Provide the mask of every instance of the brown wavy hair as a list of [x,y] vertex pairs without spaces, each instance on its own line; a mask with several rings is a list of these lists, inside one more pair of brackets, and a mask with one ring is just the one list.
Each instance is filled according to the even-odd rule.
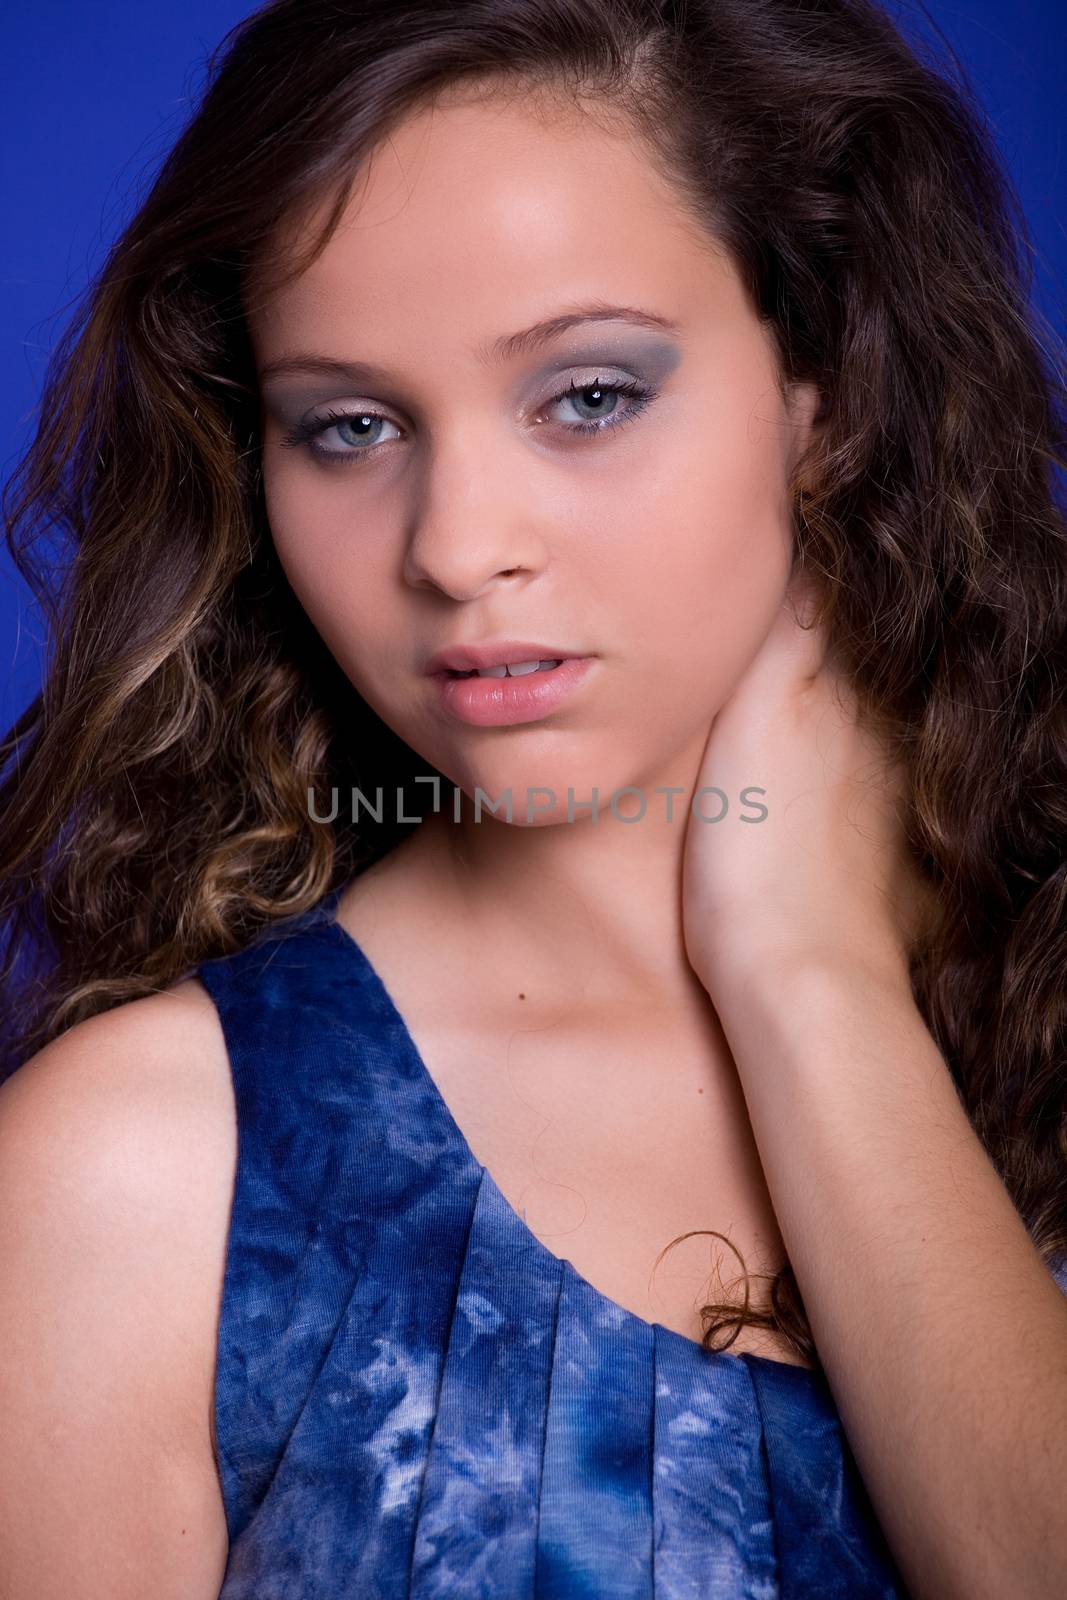
[[[627,121],[695,220],[725,244],[777,346],[781,381],[814,380],[824,393],[823,425],[792,484],[797,555],[819,579],[832,652],[908,771],[907,836],[938,913],[911,958],[912,989],[974,1127],[1045,1261],[1067,1250],[1067,861],[1067,523],[1055,473],[1064,463],[1063,348],[1032,307],[1027,225],[958,62],[946,70],[865,0],[277,0],[233,27],[210,58],[198,107],[57,344],[45,378],[35,437],[3,496],[8,547],[48,619],[49,655],[42,691],[4,737],[0,792],[0,913],[6,932],[0,995],[5,1073],[81,1019],[169,985],[204,960],[239,949],[275,920],[307,910],[391,847],[406,826],[315,820],[308,792],[405,781],[425,766],[356,695],[292,596],[273,551],[259,476],[259,394],[243,314],[251,281],[280,281],[315,258],[339,220],[361,162],[404,115],[452,83],[555,94]],[[762,1309],[726,1303],[704,1306],[706,1348],[729,1326],[776,1329],[806,1362],[819,1360],[788,1260]],[[279,222],[327,198],[327,225],[284,265],[273,246]],[[30,549],[52,529],[61,537],[55,572]]]

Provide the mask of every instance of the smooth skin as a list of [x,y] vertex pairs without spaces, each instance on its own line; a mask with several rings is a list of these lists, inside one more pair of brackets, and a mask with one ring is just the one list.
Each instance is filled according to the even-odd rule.
[[902,778],[860,715],[854,694],[833,668],[824,627],[801,625],[802,604],[783,607],[760,652],[712,725],[702,771],[727,777],[758,762],[769,771],[777,803],[766,827],[748,830],[743,847],[725,854],[716,831],[690,826],[683,875],[683,908],[688,950],[729,1042],[774,1203],[836,1407],[891,1550],[914,1600],[1061,1600],[1067,1568],[1067,1300],[1042,1259],[964,1110],[950,1072],[911,993],[907,951],[933,905],[905,851],[900,808]]
[[[780,1242],[731,1055],[686,948],[682,903],[685,798],[696,784],[712,723],[775,624],[791,576],[790,467],[809,439],[818,400],[812,389],[778,390],[772,345],[727,259],[687,217],[635,136],[595,109],[467,92],[409,118],[371,160],[342,228],[306,276],[274,297],[251,295],[248,312],[263,387],[264,473],[272,532],[289,581],[355,687],[424,759],[471,793],[551,785],[561,802],[531,824],[428,822],[371,886],[356,880],[340,912],[382,965],[450,1106],[506,1195],[597,1287],[634,1311],[697,1336],[709,1241],[687,1240],[689,1277],[650,1302],[647,1282],[656,1252],[684,1229],[722,1227],[756,1267]],[[199,982],[193,979],[73,1027],[0,1089],[0,1413],[0,1600],[207,1600],[219,1593],[227,1533],[212,1446],[212,1381],[236,1143],[228,1062],[216,1014]],[[574,700],[540,723],[478,731],[443,719],[422,669],[432,650],[510,635],[546,640],[599,658]],[[618,320],[589,323],[501,359],[480,359],[489,342],[590,301],[649,310],[674,327],[644,330]],[[315,442],[344,456],[380,444],[371,460],[322,459],[282,438],[298,421],[342,408],[387,419],[357,433],[335,427]],[[563,389],[630,379],[657,393],[636,413],[621,394],[599,410],[624,425],[581,437],[573,425],[596,414]],[[648,794],[648,815],[632,826],[604,811],[595,825],[564,820],[568,785],[579,802],[632,784]],[[300,351],[377,365],[374,381],[266,371]],[[410,940],[412,907],[433,939]],[[671,821],[660,786],[677,790]]]
[[227,1551],[226,1525],[211,1439],[213,1371],[227,1221],[234,1166],[233,1104],[216,1013],[198,983],[187,981],[169,992],[130,1002],[77,1025],[26,1063],[0,1089],[0,1595],[8,1600],[212,1600],[220,1590]]

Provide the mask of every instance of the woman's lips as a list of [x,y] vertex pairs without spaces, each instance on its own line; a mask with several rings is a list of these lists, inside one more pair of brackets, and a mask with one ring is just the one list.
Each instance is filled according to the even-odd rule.
[[578,687],[588,674],[596,657],[565,657],[556,667],[515,677],[460,677],[448,671],[431,674],[443,708],[449,716],[467,725],[483,727],[534,722],[555,711]]

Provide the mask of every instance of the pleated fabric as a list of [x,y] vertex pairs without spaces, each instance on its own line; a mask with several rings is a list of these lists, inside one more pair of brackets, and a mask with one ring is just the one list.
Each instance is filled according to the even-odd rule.
[[214,1421],[230,1548],[220,1600],[672,1600],[893,1600],[907,1596],[870,1505],[823,1375],[748,1353],[714,1352],[609,1300],[539,1241],[477,1160],[437,1089],[400,1014],[361,948],[336,921],[337,891],[311,911],[273,926],[245,949],[196,968],[219,1013],[232,1071],[238,1123],[238,1152],[218,1335]]

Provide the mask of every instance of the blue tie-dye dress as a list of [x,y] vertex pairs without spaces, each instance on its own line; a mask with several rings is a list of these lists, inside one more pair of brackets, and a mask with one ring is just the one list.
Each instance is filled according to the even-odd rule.
[[824,1377],[807,1369],[750,1354],[715,1353],[610,1301],[539,1241],[477,1160],[436,1088],[404,1022],[360,947],[336,921],[336,891],[310,912],[275,925],[246,949],[195,969],[217,1006],[231,1061],[238,1120],[238,1160],[219,1325],[214,1423],[231,1550],[220,1600],[593,1600],[884,1600],[907,1595],[867,1500]]

